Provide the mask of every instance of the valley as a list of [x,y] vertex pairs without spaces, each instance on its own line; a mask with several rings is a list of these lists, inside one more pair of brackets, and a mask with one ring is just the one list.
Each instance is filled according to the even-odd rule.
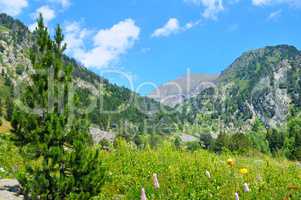
[[[143,96],[125,87],[114,84],[90,70],[73,58],[64,54],[65,48],[63,31],[59,25],[55,30],[54,36],[50,35],[41,15],[38,19],[36,31],[32,32],[20,21],[3,13],[0,17],[0,176],[0,182],[9,180],[18,185],[18,191],[22,195],[14,199],[101,199],[203,199],[301,199],[301,51],[294,46],[285,44],[263,47],[242,53],[234,62],[219,74],[189,73],[160,86],[147,96]],[[0,199],[15,192],[0,184]]]

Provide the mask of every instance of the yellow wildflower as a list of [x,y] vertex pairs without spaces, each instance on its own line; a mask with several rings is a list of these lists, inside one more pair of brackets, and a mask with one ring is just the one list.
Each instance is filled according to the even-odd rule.
[[227,161],[227,164],[232,167],[233,165],[234,167],[235,161],[233,159],[229,158]]
[[244,175],[248,173],[249,172],[247,168],[242,168],[239,170],[240,174]]

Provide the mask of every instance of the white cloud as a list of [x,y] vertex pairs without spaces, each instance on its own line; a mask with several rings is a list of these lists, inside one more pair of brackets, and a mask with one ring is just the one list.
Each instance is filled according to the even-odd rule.
[[26,0],[0,0],[0,12],[3,12],[8,14],[12,16],[16,16],[21,13],[22,9],[23,9],[28,6],[28,1]]
[[124,21],[122,21],[112,27],[113,28],[101,30],[95,35],[93,39],[95,47],[96,46],[101,46],[107,49],[111,49],[122,50],[122,51],[132,46],[133,42],[134,41],[139,38],[140,28],[136,26],[134,21],[131,19],[127,19]]
[[[139,39],[140,29],[135,23],[132,19],[127,19],[120,22],[108,29],[99,30],[92,38],[88,37],[92,35],[93,32],[81,27],[79,23],[75,22],[68,24],[65,28],[66,36],[66,40],[68,48],[67,51],[78,60],[83,63],[87,67],[91,67],[102,68],[110,65],[114,61],[118,60],[119,57],[127,52],[134,45],[135,41]],[[92,43],[92,48],[88,49],[85,48],[85,41],[89,39]]]
[[200,18],[199,20],[195,21],[191,21],[185,24],[185,25],[182,29],[182,31],[185,31],[190,29],[200,24],[201,22]]
[[166,37],[172,34],[174,34],[180,31],[181,29],[180,24],[179,26],[179,21],[175,18],[170,18],[168,21],[163,27],[156,29],[152,35],[152,37]]
[[199,6],[203,6],[204,7],[204,11],[202,12],[202,16],[207,19],[211,19],[216,20],[219,13],[224,10],[223,1],[224,0],[184,0],[185,2],[192,3]]
[[[53,19],[56,17],[55,11],[48,6],[46,5],[39,7],[35,12],[31,14],[32,18],[35,20],[40,16],[38,15],[42,14],[44,21],[46,25]],[[30,25],[29,24],[29,29],[32,31],[36,28],[37,24],[38,23],[34,23]]]
[[182,32],[183,32],[192,28],[200,24],[201,20],[196,21],[192,21],[187,23],[183,26],[181,26],[179,20],[175,18],[170,18],[163,27],[157,29],[152,33],[151,37],[165,37]]
[[271,3],[273,1],[271,0],[252,0],[253,5],[258,6],[266,5]]
[[65,40],[67,44],[67,52],[74,53],[72,54],[76,54],[79,53],[75,51],[82,50],[83,50],[85,45],[84,44],[84,39],[89,36],[92,32],[85,28],[82,29],[80,23],[76,22],[72,22],[65,25],[64,30],[65,28]]
[[71,4],[71,0],[48,0],[51,2],[60,4],[63,8],[66,8],[70,6]]
[[267,19],[270,20],[274,20],[280,17],[282,13],[282,10],[279,10],[275,11],[271,13],[270,14]]
[[29,30],[32,32],[36,29],[37,25],[36,21],[35,23],[28,25]]
[[203,13],[203,17],[208,19],[212,19],[216,20],[217,18],[217,14],[222,11],[224,10],[223,4],[222,0],[202,0],[203,4],[206,8],[204,12]]
[[32,16],[34,20],[38,18],[41,13],[45,22],[46,23],[47,23],[53,19],[55,18],[55,11],[48,6],[46,5],[39,7]]
[[286,4],[292,7],[301,7],[301,1],[299,0],[252,0],[253,5],[256,6],[264,6],[269,5],[282,4]]

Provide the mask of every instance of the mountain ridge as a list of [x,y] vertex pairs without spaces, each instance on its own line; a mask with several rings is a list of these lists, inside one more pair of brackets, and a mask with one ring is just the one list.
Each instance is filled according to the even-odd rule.
[[[83,108],[87,108],[90,102],[89,97],[91,96],[97,99],[95,107],[92,111],[88,113],[89,118],[92,124],[99,126],[102,130],[109,130],[117,126],[123,126],[126,124],[142,129],[144,122],[150,123],[154,122],[160,125],[160,117],[157,117],[157,113],[161,105],[148,97],[143,97],[127,88],[119,86],[111,83],[106,79],[89,70],[85,67],[81,65],[74,59],[64,55],[64,60],[66,65],[71,65],[73,69],[73,81],[77,87],[77,91],[79,94]],[[4,14],[0,14],[0,25],[6,28],[6,30],[0,31],[0,70],[2,82],[11,82],[12,84],[16,84],[16,80],[26,80],[28,76],[28,72],[32,69],[31,64],[28,58],[29,54],[29,48],[33,45],[34,39],[34,33],[31,33],[27,27],[21,22],[3,13]],[[115,112],[114,114],[108,114],[105,112],[99,112],[103,110]],[[6,96],[3,101],[8,102],[10,97]],[[121,108],[128,106],[129,107],[125,110]],[[100,86],[103,90],[99,90]]]
[[214,84],[217,79],[219,75],[217,74],[194,73],[192,73],[188,72],[187,74],[179,77],[173,80],[171,80],[159,86],[151,92],[148,96],[165,105],[168,105],[174,107],[178,104],[180,104],[186,100],[194,96],[199,92],[205,88],[209,86],[206,85]]
[[[186,101],[180,106],[184,111],[184,116],[191,121],[195,120],[198,116],[207,113],[213,126],[218,126],[216,121],[222,121],[222,127],[229,128],[233,128],[237,131],[241,129],[247,129],[259,118],[268,127],[277,127],[285,123],[291,113],[292,108],[298,112],[300,109],[301,80],[301,53],[296,47],[289,45],[275,45],[249,51],[244,53],[239,57],[225,70],[221,74],[217,80],[216,86],[203,91],[195,97]],[[203,113],[199,110],[205,110]]]
[[[83,107],[87,107],[89,96],[97,97],[99,84],[103,84],[105,93],[103,99],[97,98],[97,107],[88,115],[91,122],[105,130],[110,130],[118,124],[121,126],[127,124],[141,131],[145,125],[145,121],[151,125],[156,124],[156,126],[164,125],[181,128],[185,123],[202,125],[204,116],[211,127],[225,127],[225,130],[233,130],[248,129],[257,118],[264,122],[266,126],[273,127],[284,123],[292,108],[298,111],[301,106],[301,53],[297,48],[291,45],[275,45],[248,51],[239,56],[231,65],[218,75],[194,74],[183,76],[168,83],[181,85],[183,88],[180,93],[176,90],[170,90],[165,84],[157,89],[163,91],[163,96],[159,96],[158,102],[154,100],[155,93],[151,93],[148,97],[143,97],[127,88],[118,86],[90,71],[83,66],[78,64],[75,59],[64,56],[65,63],[73,66],[73,74],[76,85],[81,86],[78,91],[81,97]],[[30,64],[27,58],[28,54],[28,49],[33,43],[33,34],[19,21],[0,13],[0,25],[5,28],[0,29],[0,71],[2,75],[0,82],[0,86],[7,82],[6,77],[13,83],[19,78],[25,79],[27,71],[30,70]],[[120,111],[118,113],[110,114],[99,113],[100,103],[108,110]],[[134,103],[130,104],[127,110],[122,110],[134,96]],[[161,104],[166,104],[162,107],[172,113],[162,113]],[[191,79],[191,87],[186,87],[187,79]],[[9,96],[6,87],[3,91]],[[5,97],[7,103],[9,97]]]

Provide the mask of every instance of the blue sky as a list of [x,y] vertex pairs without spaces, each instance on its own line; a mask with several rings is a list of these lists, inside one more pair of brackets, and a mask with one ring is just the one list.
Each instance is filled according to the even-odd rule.
[[[0,0],[0,12],[6,12],[21,20],[30,27],[34,29],[34,18],[41,11],[51,32],[58,22],[63,26],[69,47],[67,54],[75,58],[93,71],[119,84],[129,87],[124,74],[133,80],[133,89],[142,94],[146,94],[151,90],[151,86],[144,85],[139,88],[140,83],[149,82],[159,84],[172,80],[186,73],[187,68],[196,73],[218,73],[228,66],[240,55],[247,50],[263,47],[267,45],[292,44],[301,50],[301,0],[89,0],[85,1],[77,0]],[[123,72],[118,76],[115,72]]]

